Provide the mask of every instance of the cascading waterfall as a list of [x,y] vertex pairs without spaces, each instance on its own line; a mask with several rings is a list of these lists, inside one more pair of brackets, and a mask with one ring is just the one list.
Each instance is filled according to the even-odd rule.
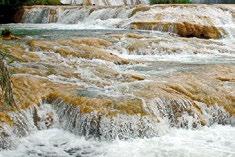
[[[156,99],[146,103],[146,110],[153,115],[149,116],[143,116],[137,115],[133,116],[121,114],[114,117],[111,117],[94,112],[85,114],[81,113],[79,108],[65,103],[59,100],[53,102],[52,104],[44,103],[37,107],[36,106],[18,113],[12,113],[11,116],[15,123],[14,127],[10,128],[6,125],[3,126],[3,130],[1,130],[1,149],[5,149],[14,148],[18,143],[17,138],[28,135],[37,130],[43,130],[51,128],[57,128],[66,130],[75,134],[89,138],[95,138],[104,140],[125,139],[142,137],[149,137],[162,136],[170,131],[169,129],[173,127],[178,128],[184,128],[191,129],[200,128],[204,125],[210,126],[216,124],[233,124],[233,119],[222,107],[216,106],[208,107],[204,104],[198,103],[203,114],[199,116],[199,112],[193,108],[192,103],[186,100],[176,100]],[[202,123],[202,119],[206,120]]]
[[147,1],[149,0],[123,0],[125,1],[121,0],[61,0],[61,3],[64,4],[79,4],[88,5],[105,6],[112,6],[129,5],[146,4],[150,3]]
[[[110,0],[61,0],[61,3],[64,4],[92,4],[100,6],[108,6],[125,5],[130,5],[143,4],[147,4],[150,2],[146,0],[126,1],[114,0],[108,1]],[[192,3],[206,3],[206,4],[210,3],[214,4],[215,3],[221,4],[226,3],[231,4],[229,3],[234,3],[234,1],[232,0],[192,0]]]
[[[175,6],[169,7],[153,6],[151,7],[147,6],[143,6],[131,8],[126,6],[114,7],[106,8],[86,7],[65,7],[49,7],[29,8],[25,8],[25,12],[22,18],[22,23],[47,23],[70,24],[74,24],[78,25],[73,27],[79,29],[88,28],[93,28],[112,29],[116,28],[121,29],[132,28],[136,29],[136,23],[138,24],[137,29],[152,29],[165,32],[170,32],[175,33],[179,32],[178,24],[186,22],[191,24],[221,28],[220,31],[223,36],[228,36],[233,37],[235,33],[234,18],[234,11],[232,10],[225,9],[219,6],[197,6],[187,7]],[[151,22],[151,26],[147,26],[146,22]]]
[[[145,156],[149,157],[178,156],[190,156],[194,157],[203,156],[234,156],[235,139],[234,94],[234,68],[235,58],[234,35],[234,10],[225,6],[191,5],[187,6],[183,5],[156,6],[143,5],[144,1],[82,1],[64,0],[63,3],[74,4],[84,4],[89,3],[106,7],[85,6],[52,6],[24,7],[24,13],[21,24],[12,24],[0,26],[1,28],[6,26],[22,34],[22,40],[16,44],[11,41],[5,41],[0,44],[0,48],[8,50],[17,60],[6,65],[12,74],[13,91],[21,109],[16,111],[9,111],[8,117],[0,112],[0,157],[10,156],[15,157],[33,156],[34,157],[45,156],[72,157],[70,156],[92,157]],[[131,5],[142,4],[137,6],[118,6],[121,5]]]

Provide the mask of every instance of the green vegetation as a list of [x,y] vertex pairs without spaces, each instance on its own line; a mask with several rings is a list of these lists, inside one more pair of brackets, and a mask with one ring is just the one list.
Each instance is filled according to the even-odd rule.
[[10,30],[11,29],[5,28],[6,29],[2,30],[1,36],[4,37],[8,37],[12,34]]
[[28,0],[24,3],[30,5],[57,5],[61,4],[60,1],[61,0]]
[[185,4],[192,3],[192,0],[150,0],[150,4]]
[[61,4],[60,1],[61,0],[0,0],[0,5],[5,6],[14,5],[12,6],[25,5],[57,5]]

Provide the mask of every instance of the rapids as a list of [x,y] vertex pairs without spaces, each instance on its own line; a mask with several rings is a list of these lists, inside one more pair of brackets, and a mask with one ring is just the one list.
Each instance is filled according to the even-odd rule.
[[235,145],[235,135],[234,137],[235,128],[228,126],[211,126],[213,127],[196,130],[173,129],[167,134],[160,137],[156,137],[148,139],[135,139],[123,141],[117,139],[113,141],[103,141],[87,140],[82,137],[78,137],[68,132],[58,129],[50,129],[36,132],[27,137],[20,139],[20,145],[15,151],[4,151],[0,153],[0,157],[10,156],[13,157],[23,157],[27,156],[34,157],[46,156],[55,157],[75,157],[79,156],[83,157],[95,157],[93,156],[102,157],[129,157],[131,156],[140,157],[144,156],[149,157],[164,157],[168,156],[183,157],[197,157],[201,156],[206,157],[214,156],[219,157],[234,157],[235,153],[234,149]]
[[120,0],[61,0],[61,3],[64,4],[71,4],[82,5],[80,4],[90,5],[90,4],[98,6],[112,6],[129,5],[146,4],[150,3],[147,1],[149,0],[124,0],[126,1]]
[[[147,0],[61,0],[61,3],[64,4],[75,4],[79,5],[83,4],[87,5],[88,4],[92,4],[98,6],[112,6],[125,5],[123,4],[128,5],[144,4],[148,4],[150,2]],[[216,3],[221,4],[227,3],[230,4],[235,2],[232,0],[191,0],[192,3],[199,3],[212,4]]]
[[216,38],[227,37],[234,38],[235,30],[234,20],[235,10],[234,5],[187,5],[189,6],[179,5],[170,6],[164,5],[151,5],[153,6],[143,5],[131,6],[122,6],[102,7],[90,6],[86,7],[76,6],[50,6],[24,7],[22,11],[18,14],[23,16],[19,22],[26,23],[56,23],[58,26],[62,24],[69,24],[67,28],[80,29],[120,29],[155,30],[163,32],[175,33],[180,36],[187,37],[210,38]]
[[[1,40],[0,49],[6,51],[6,59],[5,63],[10,73],[14,98],[19,110],[13,110],[6,108],[4,113],[0,109],[0,157],[10,156],[15,157],[39,156],[48,157],[73,157],[77,156],[86,157],[144,156],[149,157],[188,156],[193,157],[222,156],[235,157],[235,105],[235,43],[234,6],[216,5],[159,5],[153,6],[140,5],[136,6],[100,7],[89,6],[85,7],[77,6],[36,6],[24,7],[21,23],[0,25],[0,29],[10,28],[15,36],[22,38],[17,40]],[[0,94],[5,91],[0,90]],[[3,106],[2,100],[0,106]]]

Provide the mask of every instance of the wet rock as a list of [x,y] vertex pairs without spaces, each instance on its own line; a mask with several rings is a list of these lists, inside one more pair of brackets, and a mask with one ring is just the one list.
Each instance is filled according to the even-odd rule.
[[196,24],[187,22],[178,23],[157,21],[145,21],[143,22],[135,22],[131,23],[131,28],[133,29],[152,30],[157,30],[165,32],[170,32],[178,34],[179,36],[186,37],[194,37],[206,39],[217,39],[221,38],[224,34],[224,32],[222,28],[218,28],[214,26]]
[[[215,66],[213,67],[208,66],[205,71],[201,72],[196,72],[192,74],[187,74],[181,73],[172,77],[165,79],[166,83],[147,83],[144,88],[139,90],[136,94],[140,96],[140,95],[145,97],[148,99],[159,97],[169,97],[166,99],[173,99],[178,98],[185,99],[192,101],[201,102],[210,106],[217,105],[222,106],[233,116],[235,112],[234,107],[235,102],[233,89],[227,89],[223,87],[223,81],[216,80],[218,76],[222,76],[230,78],[234,78],[234,67]],[[211,73],[204,72],[208,70]]]
[[140,5],[137,5],[132,11],[129,16],[129,18],[133,16],[139,12],[144,12],[150,10],[151,7],[147,5],[142,5],[144,4]]
[[128,38],[141,39],[146,37],[140,34],[132,33],[128,33],[126,35]]
[[137,40],[139,41],[135,41],[127,46],[127,50],[128,49],[130,53],[134,52],[138,53],[137,52],[142,50],[148,46],[149,45],[148,42],[144,41]]
[[110,97],[98,98],[82,97],[74,95],[66,95],[60,92],[55,92],[48,95],[48,96],[46,100],[51,103],[56,100],[60,100],[68,104],[70,104],[79,107],[80,112],[83,113],[90,113],[95,111],[95,112],[112,116],[113,115],[115,115],[119,113],[131,115],[135,115],[138,114],[143,115],[147,114],[144,110],[143,106],[143,102],[139,99],[135,98],[125,98],[127,97],[115,98]]
[[33,48],[31,49],[36,50],[40,49],[46,51],[58,53],[64,57],[70,57],[68,56],[79,57],[89,59],[100,59],[116,63],[117,64],[128,64],[129,62],[128,60],[121,58],[118,56],[104,49],[104,47],[109,46],[111,43],[107,41],[99,39],[94,39],[94,41],[91,37],[91,39],[75,39],[63,41],[45,41],[33,40],[29,42],[29,45]]
[[1,34],[1,38],[4,40],[13,40],[20,39],[20,37],[18,37],[12,34],[12,33],[9,29],[6,29],[2,30]]
[[2,36],[2,39],[5,40],[18,40],[22,38],[12,35],[8,35],[6,36]]
[[[129,53],[137,54],[178,53],[183,49],[200,51],[206,47],[206,50],[213,48],[224,48],[222,44],[218,41],[182,38],[169,36],[169,39],[160,36],[148,37],[144,35],[134,34],[117,34],[118,40],[112,43],[106,40],[93,38],[81,38],[61,40],[31,40],[26,45],[20,46],[12,45],[4,46],[13,57],[20,58],[8,66],[13,74],[11,78],[14,96],[17,104],[22,111],[31,111],[23,116],[19,116],[12,120],[17,128],[15,132],[23,136],[30,132],[30,127],[26,128],[25,126],[32,125],[34,129],[45,129],[53,127],[56,124],[61,127],[76,134],[83,135],[88,138],[92,137],[96,137],[100,139],[113,139],[118,137],[124,139],[131,137],[150,137],[160,135],[163,127],[199,128],[205,125],[209,126],[213,124],[230,124],[230,115],[235,115],[235,106],[234,89],[231,85],[233,84],[235,76],[235,70],[233,65],[192,65],[187,64],[187,70],[180,69],[186,65],[177,63],[143,61],[138,64],[130,64],[126,65],[121,61],[127,61],[116,55],[109,54],[116,52],[123,52],[127,46]],[[176,72],[172,72],[168,75],[151,74],[149,71],[165,70],[168,65],[172,66]],[[4,123],[8,123],[8,118],[4,114],[0,120]],[[38,60],[34,60],[29,54],[39,55]],[[25,51],[24,46],[30,49],[30,51]],[[169,43],[175,43],[175,45],[169,47]],[[192,49],[186,49],[188,45]],[[178,48],[176,42],[180,43]],[[16,49],[18,54],[14,54]],[[107,33],[105,37],[109,37]],[[46,106],[50,106],[49,110]]]
[[12,118],[6,113],[2,112],[0,112],[0,123],[5,123],[11,126],[15,123],[14,122]]
[[13,60],[22,62],[38,62],[40,60],[38,56],[34,53],[26,51],[24,48],[19,45],[12,45],[0,44],[0,49],[4,50],[2,52],[6,54],[6,56]]

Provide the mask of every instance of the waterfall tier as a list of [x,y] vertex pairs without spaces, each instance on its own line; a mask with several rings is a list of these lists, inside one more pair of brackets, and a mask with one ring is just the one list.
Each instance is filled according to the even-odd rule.
[[150,3],[147,1],[149,0],[123,0],[125,1],[121,0],[61,0],[61,3],[64,4],[70,4],[83,5],[87,5],[104,6],[114,6],[129,5],[146,4]]
[[[51,154],[65,157],[74,156],[119,156],[125,149],[118,149],[114,142],[126,143],[127,148],[132,148],[142,143],[148,148],[146,153],[144,148],[136,155],[128,151],[127,156],[142,156],[143,152],[149,156],[158,156],[160,152],[165,156],[171,156],[175,153],[179,156],[186,156],[190,151],[193,156],[234,156],[234,136],[229,134],[234,131],[235,119],[235,73],[234,6],[224,5],[141,5],[135,6],[114,6],[110,7],[84,6],[30,6],[22,8],[23,15],[19,24],[0,25],[1,29],[10,28],[15,36],[4,37],[0,44],[1,54],[5,58],[0,61],[1,80],[0,101],[0,155],[17,157],[34,156],[46,156]],[[159,149],[155,150],[156,145],[167,149],[167,151]],[[178,138],[182,139],[184,137],[180,144],[175,144]],[[189,151],[187,147],[190,143],[194,147]],[[203,136],[202,140],[197,141],[198,136]],[[218,128],[220,133],[216,132],[214,128]],[[154,147],[150,147],[151,139]],[[223,127],[226,132],[221,131]]]
[[[224,43],[214,40],[183,38],[168,34],[136,33],[107,33],[85,32],[86,36],[90,34],[96,37],[77,37],[85,35],[81,33],[75,34],[73,30],[71,34],[61,31],[63,38],[49,35],[47,30],[40,30],[41,39],[32,39],[26,36],[20,45],[1,44],[1,48],[6,50],[16,61],[7,66],[13,75],[11,80],[16,102],[21,111],[8,111],[8,113],[1,113],[0,117],[2,122],[1,135],[2,149],[13,148],[17,145],[17,139],[30,134],[35,131],[53,128],[59,128],[87,138],[95,138],[100,140],[127,139],[132,138],[161,136],[168,132],[170,128],[198,129],[204,126],[210,126],[214,124],[229,125],[234,125],[234,79],[235,69],[233,64],[234,45]],[[199,54],[206,59],[199,62],[197,57],[196,62],[182,59],[185,54],[195,57]],[[211,58],[215,53],[219,58]],[[167,43],[176,43],[171,46]],[[170,56],[175,56],[171,60]]]
[[133,29],[154,30],[175,33],[181,36],[188,37],[211,38],[220,38],[226,36],[234,36],[235,32],[234,17],[235,11],[234,7],[218,5],[209,6],[207,5],[158,5],[154,6],[144,5],[137,5],[139,6],[131,7],[125,6],[104,8],[94,7],[67,6],[51,7],[25,7],[23,16],[21,21],[24,23],[47,23],[70,24],[76,24],[78,28],[85,28],[120,29]]

